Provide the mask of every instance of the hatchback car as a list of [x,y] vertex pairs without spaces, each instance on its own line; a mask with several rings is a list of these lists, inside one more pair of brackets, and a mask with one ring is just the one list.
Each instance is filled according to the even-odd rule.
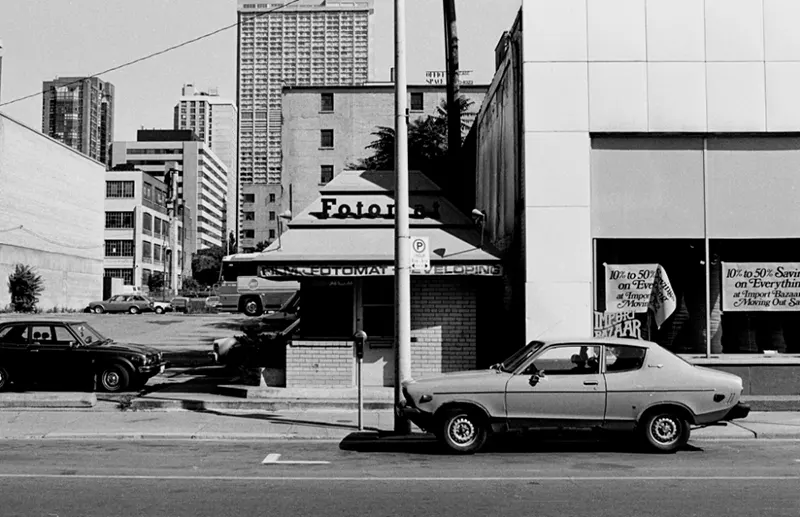
[[742,379],[735,375],[692,365],[655,343],[628,339],[583,338],[571,340],[533,341],[506,360],[487,370],[452,373],[403,383],[404,399],[395,410],[426,431],[433,432],[443,444],[455,453],[473,453],[481,449],[492,432],[538,429],[586,429],[625,430],[636,432],[652,450],[671,453],[686,445],[692,426],[703,426],[747,416],[750,409],[739,401],[743,390]]
[[128,312],[131,314],[138,314],[142,312],[150,312],[155,311],[156,305],[152,300],[141,294],[119,294],[110,297],[109,299],[102,301],[97,301],[91,302],[86,309],[99,315],[105,312]]
[[49,381],[68,382],[94,381],[99,389],[110,392],[122,391],[129,388],[140,388],[152,377],[164,371],[166,365],[159,350],[140,345],[118,343],[103,336],[85,322],[58,320],[36,320],[32,321],[9,321],[0,323],[0,391],[8,389],[11,382],[18,385],[33,382]]

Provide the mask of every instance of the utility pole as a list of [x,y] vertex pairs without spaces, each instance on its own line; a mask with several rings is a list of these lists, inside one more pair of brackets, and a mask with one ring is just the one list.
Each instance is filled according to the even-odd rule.
[[[4,53],[2,40],[0,40],[0,94],[1,94],[2,91],[2,67],[3,55]],[[2,99],[1,95],[0,96],[0,101],[2,101]]]
[[[410,345],[411,324],[410,319],[410,253],[408,176],[407,107],[405,24],[405,0],[395,0],[395,146],[395,203],[396,207],[394,264],[395,270],[395,344],[395,404],[403,400],[402,382],[411,378]],[[409,421],[395,413],[395,432],[407,434],[411,431]]]
[[456,102],[459,97],[459,87],[460,83],[459,74],[458,42],[455,4],[455,0],[443,0],[443,7],[445,30],[446,60],[446,95],[448,122],[448,154],[451,171],[456,167],[456,161],[461,145],[461,122],[460,105]]

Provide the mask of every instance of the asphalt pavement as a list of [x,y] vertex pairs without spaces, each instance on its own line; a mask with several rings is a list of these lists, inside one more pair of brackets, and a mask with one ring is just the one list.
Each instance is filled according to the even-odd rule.
[[630,447],[630,442],[556,441],[503,441],[484,453],[472,456],[445,456],[424,440],[368,442],[355,437],[339,442],[256,441],[248,442],[148,441],[144,442],[8,441],[0,442],[0,495],[3,516],[213,516],[218,517],[267,514],[271,516],[436,515],[507,515],[616,517],[620,516],[653,517],[682,516],[731,517],[745,516],[794,517],[800,514],[800,451],[796,442],[758,441],[703,442],[671,455],[644,454]]

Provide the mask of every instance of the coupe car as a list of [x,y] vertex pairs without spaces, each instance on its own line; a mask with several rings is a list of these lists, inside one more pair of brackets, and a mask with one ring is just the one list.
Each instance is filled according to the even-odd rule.
[[450,373],[403,383],[403,399],[395,410],[426,431],[432,433],[454,453],[474,453],[483,447],[491,433],[535,429],[585,429],[624,430],[635,432],[653,451],[674,452],[687,444],[692,426],[706,426],[747,416],[750,408],[739,401],[743,388],[742,379],[735,375],[693,365],[653,342],[628,339],[581,338],[570,340],[532,341],[503,362],[485,370]]
[[22,385],[35,382],[89,383],[104,391],[113,392],[142,387],[153,376],[164,371],[166,364],[159,350],[140,345],[118,343],[102,335],[85,322],[45,319],[29,321],[8,321],[0,323],[0,391],[9,389],[11,384]]

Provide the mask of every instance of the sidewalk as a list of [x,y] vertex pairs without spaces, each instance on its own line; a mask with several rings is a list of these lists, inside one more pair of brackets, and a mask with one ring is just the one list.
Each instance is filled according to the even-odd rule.
[[[357,411],[282,411],[278,412],[227,410],[181,411],[126,411],[104,410],[102,402],[96,408],[64,411],[48,410],[0,410],[0,439],[149,439],[252,440],[279,439],[332,440],[339,441],[357,431]],[[745,419],[723,427],[717,426],[693,430],[692,440],[727,440],[800,439],[800,412],[754,412]],[[394,424],[392,411],[364,411],[364,426],[367,431],[390,431]]]

